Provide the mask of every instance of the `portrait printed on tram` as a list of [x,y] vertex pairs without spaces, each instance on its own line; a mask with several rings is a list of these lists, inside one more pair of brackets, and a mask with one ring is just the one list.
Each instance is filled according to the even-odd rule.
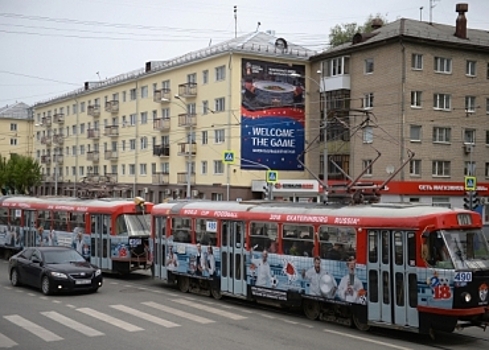
[[309,287],[306,293],[313,296],[318,296],[328,298],[333,298],[336,292],[337,288],[337,284],[333,276],[330,275],[325,269],[321,267],[321,260],[319,256],[315,256],[313,260],[313,266],[307,270],[302,270],[302,277],[305,281],[309,283]]
[[271,268],[268,261],[268,251],[264,249],[260,258],[251,260],[251,264],[250,268],[252,277],[256,278],[255,286],[267,287],[271,286],[271,282],[272,278]]
[[215,256],[214,258],[213,250],[212,246],[209,245],[207,248],[207,252],[205,256],[205,270],[208,277],[213,278],[215,277],[216,269]]
[[178,257],[175,252],[174,254],[173,247],[173,245],[168,245],[168,253],[166,257],[166,261],[165,264],[169,272],[170,271],[176,271],[179,265],[178,261]]
[[341,280],[338,289],[337,295],[341,300],[353,303],[362,303],[361,297],[363,296],[364,288],[363,284],[360,280],[356,275],[356,258],[351,255],[346,263],[348,272]]

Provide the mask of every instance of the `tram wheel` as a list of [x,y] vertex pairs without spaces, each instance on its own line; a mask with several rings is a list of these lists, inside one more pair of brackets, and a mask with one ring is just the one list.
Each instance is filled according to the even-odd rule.
[[352,315],[352,317],[353,323],[358,330],[366,332],[367,331],[370,329],[370,325],[369,325],[365,323],[360,321],[358,317],[356,315]]
[[180,276],[178,279],[178,287],[181,292],[186,293],[189,291],[190,283],[189,278],[184,276]]
[[303,302],[303,309],[304,313],[308,319],[315,320],[319,317],[320,313],[320,305],[318,301],[308,299],[304,299]]
[[212,287],[210,288],[212,297],[217,300],[220,300],[222,297],[221,291],[214,287]]

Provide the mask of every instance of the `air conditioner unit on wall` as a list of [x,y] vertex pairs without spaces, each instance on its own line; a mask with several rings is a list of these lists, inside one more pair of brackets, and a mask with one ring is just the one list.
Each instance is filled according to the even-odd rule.
[[470,144],[466,144],[465,143],[464,148],[465,153],[469,154],[473,152],[474,146],[475,145]]

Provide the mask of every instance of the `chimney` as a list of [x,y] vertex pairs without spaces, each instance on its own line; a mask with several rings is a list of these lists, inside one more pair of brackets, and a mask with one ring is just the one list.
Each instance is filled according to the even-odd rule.
[[456,25],[455,36],[462,39],[467,39],[467,20],[464,13],[468,11],[468,4],[466,3],[460,3],[456,5],[456,12],[458,12],[458,16],[456,20]]
[[383,20],[380,18],[374,18],[371,22],[371,28],[374,30],[381,28],[383,25]]

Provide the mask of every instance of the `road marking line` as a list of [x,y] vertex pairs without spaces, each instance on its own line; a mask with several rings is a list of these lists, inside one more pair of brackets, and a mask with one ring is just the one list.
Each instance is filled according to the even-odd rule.
[[137,317],[150,322],[160,325],[164,327],[169,328],[179,327],[180,325],[170,321],[154,316],[148,314],[139,310],[127,307],[123,305],[110,305],[110,307],[126,313]]
[[28,293],[28,295],[33,297],[36,296],[38,296],[33,293]]
[[104,333],[71,319],[61,314],[51,311],[46,312],[41,312],[41,314],[55,321],[68,327],[85,335],[89,337],[101,336],[105,334]]
[[75,309],[77,307],[74,305],[70,304],[66,304],[67,307]]
[[5,286],[4,288],[8,290],[11,290],[13,288],[11,287]]
[[18,345],[18,344],[9,338],[4,335],[0,333],[0,348],[10,348],[15,346]]
[[285,323],[294,324],[292,325],[297,325],[298,323],[298,322],[285,319],[283,320]]
[[56,300],[52,300],[53,303],[60,304],[61,302],[62,301]]
[[117,282],[110,282],[110,284],[115,285],[120,284]]
[[259,313],[259,315],[263,316],[263,317],[271,319],[275,319],[277,317],[272,316],[267,314]]
[[37,336],[47,342],[64,340],[63,338],[48,330],[18,315],[11,315],[9,316],[4,316],[4,318]]
[[242,320],[247,318],[247,317],[231,313],[226,311],[200,304],[192,302],[188,300],[182,299],[174,299],[173,302],[191,307],[212,313],[228,318],[235,320]]
[[45,296],[41,296],[40,299],[45,300],[49,300],[49,298]]
[[314,326],[306,324],[300,323],[299,322],[300,325],[308,328],[314,328]]
[[19,293],[23,293],[23,291],[22,290],[18,290],[17,288],[16,292]]
[[180,295],[173,293],[168,293],[169,296],[177,297]]
[[152,302],[142,302],[142,304],[174,315],[194,321],[203,324],[215,323],[215,321],[199,316],[189,313],[180,310],[165,306],[164,305]]
[[144,329],[113,317],[97,311],[90,308],[81,308],[76,310],[78,311],[95,318],[110,324],[114,326],[125,330],[129,332],[143,331]]
[[342,332],[332,330],[324,329],[324,332],[338,335],[362,341],[380,345],[387,347],[396,349],[401,350],[414,350],[411,348],[396,345],[381,341],[368,338],[362,336],[358,336]]
[[226,305],[221,305],[221,307],[228,309],[230,309],[237,310],[241,312],[251,314],[255,312],[248,310],[247,310],[237,307]]

